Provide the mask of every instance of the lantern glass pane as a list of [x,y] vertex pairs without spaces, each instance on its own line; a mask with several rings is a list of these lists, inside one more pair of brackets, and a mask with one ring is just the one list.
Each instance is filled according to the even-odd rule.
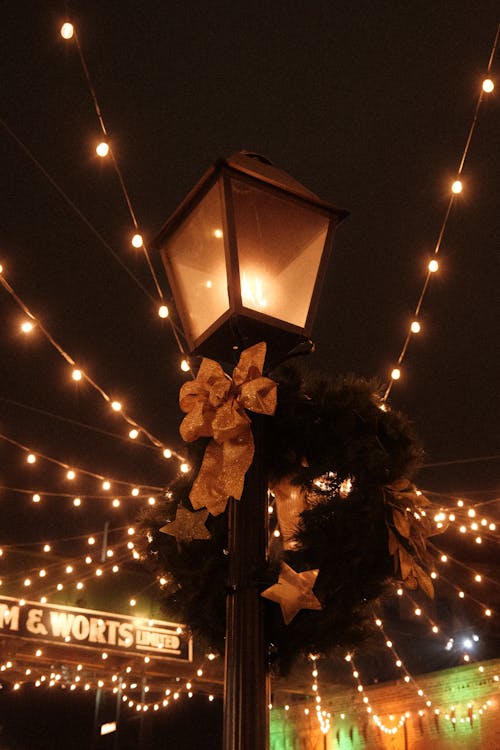
[[301,328],[305,326],[328,230],[329,217],[313,207],[296,199],[292,196],[288,197],[271,189],[256,187],[242,180],[232,178],[232,191],[238,251],[242,302],[243,307],[263,313]]
[[207,193],[168,241],[167,251],[177,295],[181,298],[185,318],[184,325],[188,327],[193,341],[205,332],[229,307],[224,244],[221,191],[220,186],[217,182]]

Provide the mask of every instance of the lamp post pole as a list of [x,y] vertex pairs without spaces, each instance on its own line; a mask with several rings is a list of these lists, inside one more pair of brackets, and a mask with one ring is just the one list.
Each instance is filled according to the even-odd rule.
[[266,418],[261,415],[251,415],[255,450],[253,462],[246,475],[244,490],[240,501],[230,500],[228,537],[229,555],[229,587],[226,610],[226,629],[223,746],[224,750],[266,750],[269,746],[269,717],[270,685],[266,644],[264,633],[263,600],[260,595],[259,578],[266,562],[268,533],[268,513],[267,482],[263,467],[263,432]]

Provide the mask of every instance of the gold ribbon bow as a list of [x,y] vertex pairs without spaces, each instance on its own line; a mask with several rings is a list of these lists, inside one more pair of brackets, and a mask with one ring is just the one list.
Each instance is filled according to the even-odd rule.
[[218,515],[225,510],[229,497],[240,499],[243,489],[245,475],[252,462],[254,453],[254,443],[250,419],[245,410],[268,415],[274,414],[277,400],[277,385],[272,379],[261,376],[266,352],[266,344],[262,342],[243,351],[233,373],[233,379],[229,378],[218,363],[210,359],[203,358],[196,380],[185,383],[181,388],[179,401],[181,409],[186,413],[180,427],[180,434],[187,443],[202,437],[210,437],[198,475],[193,484],[189,498],[194,508],[207,507],[212,515]]

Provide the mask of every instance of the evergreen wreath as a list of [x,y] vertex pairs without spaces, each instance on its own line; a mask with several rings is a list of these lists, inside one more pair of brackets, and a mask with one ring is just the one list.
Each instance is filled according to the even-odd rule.
[[[337,647],[352,648],[371,632],[370,606],[395,577],[411,588],[419,586],[432,596],[432,584],[426,572],[430,564],[425,545],[426,537],[439,532],[427,516],[415,512],[429,502],[418,496],[409,480],[421,460],[422,450],[406,416],[385,406],[376,383],[352,376],[335,378],[302,373],[297,367],[288,365],[271,375],[278,384],[278,405],[274,416],[267,418],[265,467],[271,488],[284,479],[302,489],[308,501],[300,516],[292,549],[283,550],[273,539],[268,567],[255,573],[263,590],[277,582],[281,560],[298,572],[320,568],[313,590],[323,607],[317,611],[302,609],[287,626],[276,603],[265,601],[268,646],[275,671],[285,673],[300,654],[327,653]],[[161,590],[162,606],[169,617],[177,617],[189,625],[195,635],[220,652],[224,651],[226,585],[228,568],[227,537],[227,510],[216,517],[209,514],[205,525],[211,535],[211,539],[182,541],[159,530],[175,518],[178,506],[192,510],[189,498],[190,483],[184,477],[169,489],[162,502],[144,514],[141,521],[148,541],[144,551],[158,575],[166,581]],[[200,465],[206,440],[198,440],[191,455],[195,470]]]

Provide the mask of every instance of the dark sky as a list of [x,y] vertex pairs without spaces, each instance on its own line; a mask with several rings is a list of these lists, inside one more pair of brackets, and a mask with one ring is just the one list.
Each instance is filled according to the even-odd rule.
[[[264,154],[324,199],[351,211],[337,234],[314,333],[317,350],[309,364],[332,373],[353,372],[385,381],[401,348],[447,206],[450,185],[458,167],[499,20],[497,2],[301,2],[122,2],[73,3],[80,41],[113,146],[145,238],[150,240],[207,167],[219,156],[246,149]],[[156,305],[130,278],[4,128],[0,128],[0,259],[6,279],[62,345],[106,391],[121,399],[130,414],[164,441],[179,446],[177,392],[185,378],[171,330],[157,318]],[[392,388],[391,403],[411,415],[426,448],[428,464],[500,455],[499,415],[500,223],[498,176],[500,172],[499,84],[484,101],[463,173],[464,192],[455,203],[441,248],[439,273],[433,278],[423,307],[421,335],[410,345],[401,380]],[[62,41],[58,30],[65,17],[64,2],[12,2],[2,16],[1,75],[1,117],[154,298],[154,289],[141,255],[130,247],[132,225],[111,163],[94,156],[100,130],[73,41]],[[19,331],[20,311],[0,289],[0,433],[75,466],[137,482],[164,486],[175,472],[156,452],[68,425],[14,405],[12,400],[124,435],[124,425],[89,388],[70,382],[69,369],[36,331],[28,341]],[[499,496],[499,459],[423,469],[418,481],[425,489],[468,493],[476,499]],[[18,453],[0,440],[0,484],[33,488]],[[26,499],[10,508],[10,530],[16,539],[37,539]],[[54,471],[41,476],[55,492],[60,483]],[[79,526],[93,528],[101,521],[87,512]],[[55,521],[40,514],[37,524],[48,530]],[[68,513],[65,528],[70,535],[74,516]]]
[[[466,137],[497,25],[496,3],[360,3],[354,11],[343,3],[251,3],[244,9],[233,3],[119,3],[76,3],[75,16],[83,49],[113,146],[145,237],[150,239],[211,162],[242,148],[263,153],[326,200],[350,210],[351,215],[338,232],[315,329],[316,353],[309,364],[333,372],[352,372],[385,380],[398,354],[426,272]],[[130,413],[164,439],[177,439],[176,391],[183,380],[171,332],[156,318],[155,307],[59,195],[4,129],[1,134],[1,259],[8,280],[69,352],[86,366],[107,391],[120,394]],[[432,280],[422,313],[423,333],[411,344],[401,381],[393,388],[392,403],[410,414],[427,448],[429,463],[500,454],[497,327],[499,318],[498,189],[499,160],[498,92],[485,99],[464,170],[464,193],[455,203],[442,246],[440,271]],[[2,117],[114,250],[154,294],[142,257],[129,246],[131,224],[110,162],[101,162],[92,151],[100,132],[73,42],[64,42],[58,34],[64,3],[22,3],[5,14],[2,52]],[[104,404],[81,388],[77,399],[62,365],[37,336],[27,345],[17,331],[17,312],[2,293],[2,395],[110,429]],[[428,470],[420,480],[427,486],[444,490],[495,490],[499,488],[498,460]],[[26,412],[10,410],[4,421],[21,442],[40,444],[41,436]],[[54,447],[76,462],[79,445]],[[161,485],[164,464],[155,467]],[[116,418],[110,428],[123,430]]]

